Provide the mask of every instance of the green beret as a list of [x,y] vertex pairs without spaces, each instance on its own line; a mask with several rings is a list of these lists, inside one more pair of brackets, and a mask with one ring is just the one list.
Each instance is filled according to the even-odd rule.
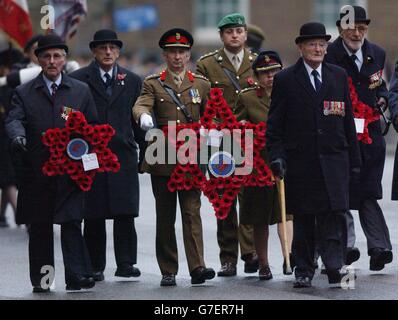
[[218,27],[220,30],[227,27],[245,27],[246,25],[245,19],[243,15],[238,13],[234,13],[223,17],[220,22],[219,21]]

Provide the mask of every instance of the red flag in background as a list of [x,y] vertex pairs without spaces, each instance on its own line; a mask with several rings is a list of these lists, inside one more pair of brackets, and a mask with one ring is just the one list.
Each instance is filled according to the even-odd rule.
[[32,30],[32,26],[29,15],[28,5],[26,0],[0,0],[0,28],[14,40],[22,47],[24,47],[27,41],[31,38],[33,34]]
[[48,4],[54,8],[55,12],[55,19],[54,28],[53,32],[60,36],[64,41],[67,41],[73,37],[76,33],[78,24],[84,19],[87,14],[87,0],[49,0]]

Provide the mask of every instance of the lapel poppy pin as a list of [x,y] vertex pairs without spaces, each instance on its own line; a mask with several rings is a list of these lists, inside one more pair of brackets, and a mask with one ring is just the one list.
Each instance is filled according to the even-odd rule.
[[117,76],[118,84],[124,86],[125,84],[124,79],[125,81],[126,75],[125,73],[122,74],[117,74]]

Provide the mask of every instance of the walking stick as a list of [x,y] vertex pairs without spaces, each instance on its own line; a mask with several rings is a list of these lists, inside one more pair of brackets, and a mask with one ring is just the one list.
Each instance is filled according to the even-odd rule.
[[290,260],[288,248],[288,243],[286,225],[286,213],[285,192],[285,187],[284,180],[282,179],[277,179],[278,192],[280,205],[281,209],[282,222],[283,240],[283,252],[286,264],[286,274],[292,274],[292,270],[290,264]]

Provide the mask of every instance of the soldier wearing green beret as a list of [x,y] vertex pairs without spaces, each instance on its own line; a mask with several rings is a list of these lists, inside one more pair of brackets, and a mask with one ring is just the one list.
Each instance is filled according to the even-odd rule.
[[[226,16],[222,18],[218,25],[221,40],[223,43],[223,47],[215,51],[202,56],[197,63],[197,72],[210,80],[212,88],[221,88],[225,99],[230,107],[233,108],[236,102],[238,95],[241,90],[249,87],[254,84],[253,75],[253,71],[251,68],[252,61],[256,58],[245,47],[245,43],[247,39],[247,29],[245,19],[241,14],[235,13]],[[238,228],[238,222],[236,206],[232,206],[231,211],[226,219],[217,221],[217,237],[220,250],[221,269],[218,273],[218,276],[235,276],[238,257],[239,241],[240,243],[241,257],[245,262],[245,272],[250,273],[255,273],[258,269],[258,261],[253,242],[253,231],[251,226],[240,224]]]

